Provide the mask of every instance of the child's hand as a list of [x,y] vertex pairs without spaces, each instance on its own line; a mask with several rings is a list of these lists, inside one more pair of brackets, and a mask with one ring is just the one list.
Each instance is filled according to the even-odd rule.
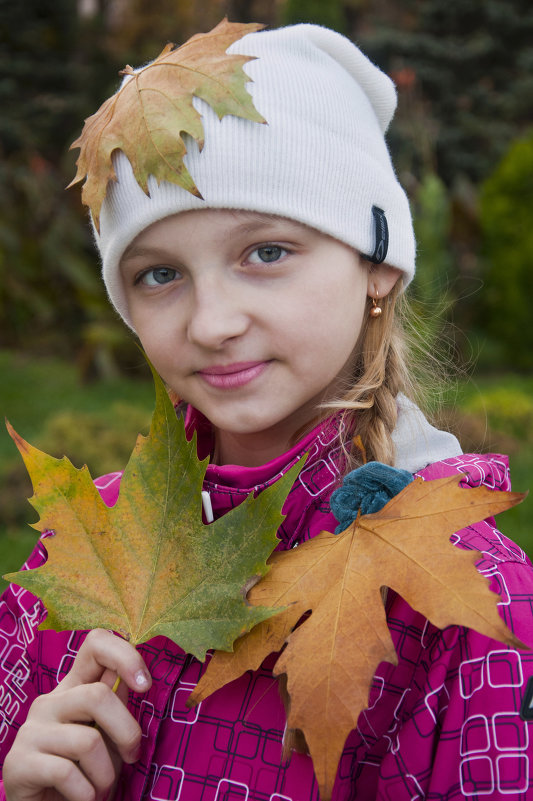
[[[140,727],[125,706],[128,688],[137,692],[144,692],[151,686],[151,679],[141,655],[127,642],[107,631],[95,630],[88,634],[77,655],[72,669],[55,690],[36,699],[30,708],[27,719],[20,729],[4,764],[4,787],[8,801],[93,801],[106,798],[114,786],[123,761],[133,764],[139,756],[141,733]],[[116,695],[111,689],[117,675],[122,678]]]

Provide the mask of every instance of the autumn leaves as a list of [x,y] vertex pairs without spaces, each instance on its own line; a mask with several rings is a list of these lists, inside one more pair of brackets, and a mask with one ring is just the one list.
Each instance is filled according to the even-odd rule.
[[208,102],[220,118],[229,114],[261,123],[266,122],[255,108],[245,85],[250,80],[242,68],[251,57],[226,54],[228,47],[245,34],[261,29],[264,25],[231,23],[225,19],[208,33],[195,35],[177,49],[169,43],[153,62],[137,71],[128,66],[121,73],[127,77],[118,92],[108,99],[95,114],[87,119],[80,137],[72,144],[72,148],[80,148],[76,175],[70,186],[83,180],[82,201],[90,208],[95,227],[99,230],[100,210],[107,191],[108,182],[116,179],[112,161],[113,152],[120,149],[128,158],[140,187],[148,194],[148,176],[175,183],[197,196],[201,195],[183,161],[187,149],[182,134],[191,135],[202,150],[204,138],[201,116],[192,105],[193,96]]
[[23,457],[34,487],[33,505],[39,513],[38,531],[54,530],[55,536],[47,539],[48,562],[41,568],[5,576],[42,598],[49,614],[41,627],[60,630],[103,628],[115,630],[135,645],[163,634],[203,661],[208,648],[230,650],[235,639],[278,610],[247,604],[244,590],[268,572],[266,561],[278,542],[276,532],[283,519],[280,509],[297,475],[294,469],[256,498],[248,497],[244,503],[207,527],[202,524],[200,495],[207,462],[197,460],[195,438],[187,442],[182,421],[178,419],[161,379],[155,375],[157,399],[149,437],[140,436],[122,478],[119,499],[112,509],[104,505],[86,467],[78,470],[65,458],[57,460],[38,450],[10,431]]
[[286,674],[290,704],[287,726],[303,732],[312,757],[322,798],[329,799],[346,737],[367,704],[370,682],[380,661],[397,662],[379,589],[389,586],[438,627],[462,624],[515,647],[522,646],[499,618],[496,596],[474,566],[480,553],[457,548],[448,540],[455,531],[519,503],[522,494],[460,487],[461,475],[427,482],[417,478],[378,512],[360,517],[339,536],[326,532],[288,552],[275,552],[283,502],[297,475],[298,465],[274,485],[208,526],[202,525],[200,495],[207,462],[198,462],[194,439],[188,443],[161,380],[155,375],[157,400],[149,437],[139,437],[122,480],[119,500],[111,510],[103,504],[86,467],[78,471],[67,459],[57,460],[33,448],[10,429],[33,481],[32,503],[40,514],[37,530],[53,529],[57,534],[47,539],[48,561],[43,567],[4,577],[41,597],[49,614],[41,627],[59,630],[101,627],[118,631],[135,645],[162,633],[202,661],[208,649],[216,650],[189,703],[197,703],[246,671],[256,669],[268,654],[281,651],[274,669],[275,675]]
[[[459,529],[515,505],[524,497],[519,493],[494,492],[483,486],[472,489],[460,487],[462,475],[426,482],[418,477],[377,513],[360,517],[338,537],[326,531],[292,551],[273,554],[269,560],[271,571],[249,594],[250,603],[287,607],[279,615],[264,621],[235,643],[233,654],[216,652],[189,700],[195,704],[248,669],[256,669],[270,652],[284,648],[274,667],[274,675],[286,674],[290,704],[287,727],[302,731],[311,754],[322,800],[330,798],[338,765],[346,739],[367,703],[371,681],[380,661],[397,662],[380,593],[382,585],[393,589],[436,626],[464,625],[517,648],[524,647],[505,626],[497,611],[498,596],[489,590],[488,581],[474,567],[482,554],[460,549],[451,544],[448,538]],[[293,629],[304,613],[311,609],[312,613],[297,629]]]

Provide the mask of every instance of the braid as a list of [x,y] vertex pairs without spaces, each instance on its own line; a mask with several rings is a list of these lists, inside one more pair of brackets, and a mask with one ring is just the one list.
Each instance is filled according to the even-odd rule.
[[405,389],[407,379],[403,349],[403,339],[395,316],[395,298],[388,295],[384,302],[382,315],[376,319],[368,317],[362,340],[359,386],[360,396],[370,404],[366,407],[359,410],[356,420],[356,430],[365,445],[368,459],[393,464],[395,455],[392,436],[397,420],[397,409],[396,400],[398,393]]
[[[360,436],[365,448],[367,461],[374,460],[389,464],[394,464],[395,452],[392,436],[397,420],[397,409],[396,400],[398,393],[406,391],[410,384],[406,362],[404,333],[398,320],[397,307],[401,292],[401,286],[399,281],[392,291],[381,301],[382,313],[378,318],[371,318],[369,314],[371,299],[367,299],[367,313],[359,341],[359,357],[355,367],[353,384],[340,399],[324,405],[328,408],[341,409],[343,421],[348,431]],[[347,472],[361,463],[360,454],[356,452],[345,452]]]

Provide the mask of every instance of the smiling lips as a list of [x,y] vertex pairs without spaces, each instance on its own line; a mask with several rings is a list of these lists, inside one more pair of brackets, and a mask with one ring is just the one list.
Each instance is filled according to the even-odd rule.
[[196,372],[206,383],[213,387],[221,389],[232,389],[241,387],[247,384],[264,372],[270,362],[264,361],[252,361],[250,362],[240,362],[227,365],[211,366]]

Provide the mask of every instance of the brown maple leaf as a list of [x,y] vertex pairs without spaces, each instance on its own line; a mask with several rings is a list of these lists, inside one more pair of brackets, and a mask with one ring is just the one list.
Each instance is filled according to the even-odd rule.
[[226,18],[208,33],[195,35],[180,47],[169,44],[153,62],[135,71],[128,65],[121,73],[130,77],[113,96],[106,101],[95,114],[87,119],[80,137],[70,147],[80,149],[76,175],[69,187],[86,178],[82,192],[82,201],[90,208],[95,226],[99,230],[100,209],[106,194],[108,182],[116,179],[111,156],[119,149],[128,157],[139,185],[148,194],[147,176],[176,183],[196,196],[202,197],[183,161],[187,149],[181,134],[186,133],[195,139],[201,149],[204,143],[201,116],[191,103],[194,96],[206,100],[220,118],[229,114],[264,123],[264,119],[256,110],[245,85],[250,79],[242,68],[253,57],[225,53],[231,44],[246,34],[264,28],[259,24],[229,23]]
[[[455,547],[448,538],[459,529],[518,504],[525,494],[492,491],[485,487],[463,488],[458,485],[464,477],[459,475],[426,482],[418,477],[376,514],[361,516],[338,537],[326,531],[295,549],[270,556],[271,572],[249,592],[250,603],[287,607],[282,613],[259,624],[235,643],[233,654],[215,652],[207,670],[190,697],[189,705],[195,704],[248,669],[257,669],[266,656],[288,644],[275,664],[274,675],[286,674],[289,699],[288,728],[302,731],[311,754],[322,800],[330,799],[338,764],[347,735],[356,726],[360,712],[367,706],[370,683],[380,661],[397,662],[380,592],[382,585],[394,590],[438,628],[460,624],[515,647],[525,647],[504,624],[497,611],[498,596],[489,590],[489,582],[474,567],[482,554]],[[294,629],[304,612],[313,611],[309,618]]]

